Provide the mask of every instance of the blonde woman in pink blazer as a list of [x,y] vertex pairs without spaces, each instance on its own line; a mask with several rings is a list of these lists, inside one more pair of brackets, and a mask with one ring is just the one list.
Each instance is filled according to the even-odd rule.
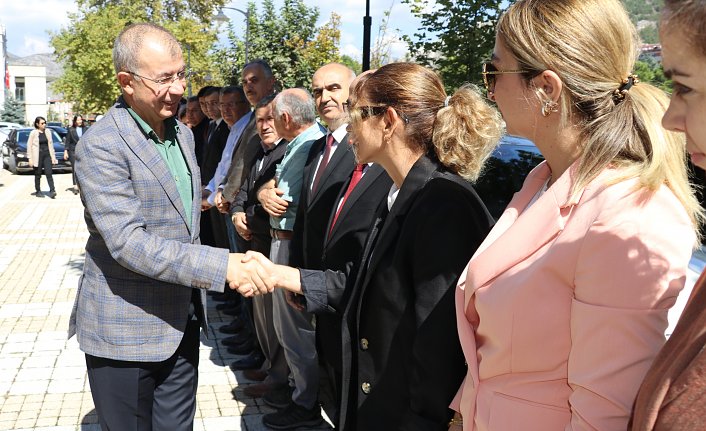
[[703,217],[687,179],[683,138],[660,128],[660,120],[669,102],[662,92],[631,75],[638,42],[634,28],[619,0],[519,0],[500,18],[492,61],[483,66],[489,97],[496,102],[506,122],[508,133],[532,139],[546,158],[530,175],[469,263],[455,292],[459,335],[468,366],[467,375],[451,406],[457,412],[449,428],[480,431],[625,430],[639,384],[664,340],[668,312],[683,287],[691,251],[696,242],[696,229]]

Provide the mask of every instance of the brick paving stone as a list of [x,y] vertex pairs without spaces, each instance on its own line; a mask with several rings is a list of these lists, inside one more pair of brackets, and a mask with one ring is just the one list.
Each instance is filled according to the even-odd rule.
[[[68,322],[84,260],[84,246],[88,235],[83,219],[83,209],[78,196],[63,191],[71,185],[70,174],[54,174],[58,195],[56,199],[37,199],[30,195],[33,190],[33,175],[14,176],[1,169],[0,210],[0,430],[31,431],[100,431],[85,369],[85,356],[79,349],[75,338],[67,341]],[[227,366],[240,356],[229,354],[217,341],[225,336],[217,332],[217,328],[231,319],[215,310],[215,304],[208,303],[210,341],[202,337],[199,369],[200,373],[194,429],[198,431],[249,431],[265,429],[261,422],[262,415],[274,411],[260,401],[241,396],[236,401],[230,391],[241,383],[250,384],[240,373],[234,373]]]

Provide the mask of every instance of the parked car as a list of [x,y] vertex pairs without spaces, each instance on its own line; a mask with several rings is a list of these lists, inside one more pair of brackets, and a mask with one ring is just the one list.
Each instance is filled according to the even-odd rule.
[[530,171],[544,159],[538,149],[531,141],[515,136],[506,135],[501,139],[500,143],[491,155],[481,176],[473,186],[487,207],[493,217],[497,220],[505,209],[515,193],[521,189],[525,178]]
[[26,127],[22,125],[17,123],[0,121],[0,130],[6,130],[17,129]]
[[47,123],[47,127],[52,129],[58,133],[61,138],[62,142],[68,133],[68,130],[62,126],[61,127],[61,123]]
[[[33,168],[29,166],[29,162],[27,154],[27,143],[29,135],[33,128],[12,129],[2,145],[2,150],[3,166],[14,174],[33,171]],[[52,139],[56,157],[58,164],[54,166],[53,170],[66,170],[71,169],[69,162],[63,159],[64,151],[64,144],[60,136],[55,130],[48,128],[52,134]]]

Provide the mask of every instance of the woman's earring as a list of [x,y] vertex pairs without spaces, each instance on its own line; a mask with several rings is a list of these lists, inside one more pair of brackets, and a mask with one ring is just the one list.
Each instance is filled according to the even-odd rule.
[[545,100],[542,105],[541,112],[544,117],[548,117],[553,113],[558,112],[558,104],[555,102],[551,100]]

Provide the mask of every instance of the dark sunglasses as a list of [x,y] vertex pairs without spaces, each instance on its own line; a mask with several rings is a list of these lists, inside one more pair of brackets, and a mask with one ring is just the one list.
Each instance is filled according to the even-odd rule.
[[497,77],[496,75],[503,74],[512,74],[531,73],[527,70],[499,70],[489,61],[482,63],[482,72],[481,72],[486,90],[489,93],[493,93],[495,88]]

